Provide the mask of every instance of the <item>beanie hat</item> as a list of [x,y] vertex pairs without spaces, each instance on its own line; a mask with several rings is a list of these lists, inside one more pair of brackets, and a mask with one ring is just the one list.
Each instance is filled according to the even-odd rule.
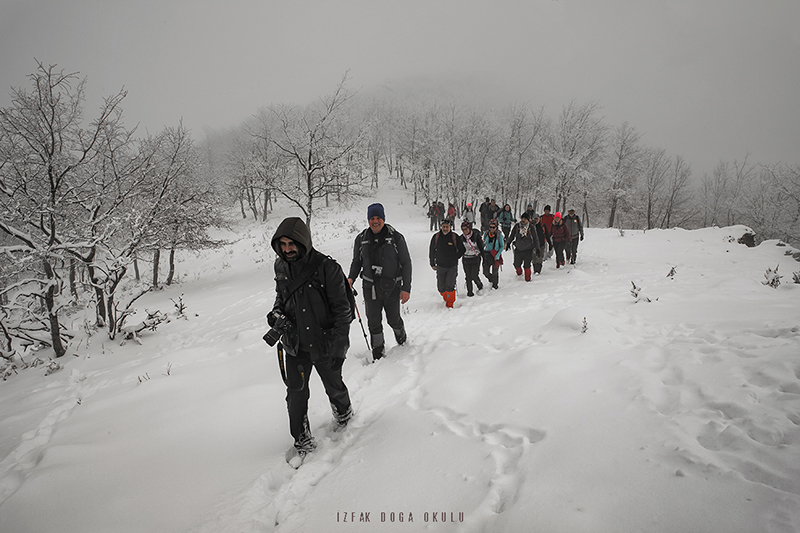
[[380,218],[385,221],[385,216],[384,207],[379,203],[375,203],[368,206],[367,217],[368,220],[376,216]]
[[527,212],[523,212],[520,216],[520,219],[523,219],[530,220]]
[[561,214],[560,212],[556,212],[554,216],[554,218],[561,218]]
[[466,221],[463,221],[461,225],[461,226],[462,229],[466,228],[471,230],[472,226],[470,222]]

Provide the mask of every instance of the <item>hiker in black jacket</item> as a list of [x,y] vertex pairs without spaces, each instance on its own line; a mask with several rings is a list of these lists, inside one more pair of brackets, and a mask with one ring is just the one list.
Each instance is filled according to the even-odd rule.
[[316,445],[311,433],[307,415],[309,395],[309,381],[312,369],[316,369],[330,401],[337,426],[344,427],[353,415],[348,389],[342,380],[342,368],[349,345],[349,334],[352,317],[347,284],[341,268],[336,261],[313,248],[310,233],[305,223],[300,218],[293,217],[284,219],[270,242],[278,256],[275,262],[276,296],[272,311],[266,316],[270,327],[281,333],[282,345],[287,355],[285,365],[286,397],[291,433],[296,451],[301,457],[315,449]]
[[363,281],[362,287],[374,361],[385,356],[385,344],[382,320],[382,316],[385,311],[387,324],[392,328],[397,343],[401,345],[406,342],[407,336],[399,307],[409,301],[411,289],[412,263],[405,239],[401,233],[386,223],[384,207],[378,203],[368,206],[367,217],[370,225],[355,238],[353,257],[347,279],[352,284],[360,276]]
[[441,230],[432,237],[429,249],[429,259],[432,269],[436,271],[438,290],[442,296],[448,308],[452,308],[456,298],[456,285],[458,270],[458,259],[465,254],[464,242],[451,231],[451,221],[446,219],[442,222]]
[[507,250],[513,246],[514,250],[514,265],[517,276],[522,275],[524,266],[524,273],[525,281],[531,281],[531,267],[534,255],[540,255],[542,246],[545,243],[539,241],[539,236],[535,230],[535,226],[530,223],[528,212],[521,214],[520,221],[513,228],[505,246]]

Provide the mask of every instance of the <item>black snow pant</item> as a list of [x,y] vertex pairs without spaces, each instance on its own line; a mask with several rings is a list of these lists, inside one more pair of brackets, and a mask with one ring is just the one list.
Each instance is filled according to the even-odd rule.
[[438,217],[434,216],[430,217],[430,227],[429,229],[433,231],[438,231],[439,229],[439,222]]
[[515,270],[523,267],[526,269],[530,269],[531,267],[533,256],[533,249],[523,250],[519,250],[515,248],[514,251],[514,266]]
[[542,266],[544,258],[544,253],[545,253],[543,248],[538,248],[534,250],[532,258],[533,271],[539,275],[542,271]]
[[436,272],[437,280],[437,288],[439,293],[446,292],[455,291],[457,281],[458,265],[450,267],[445,267],[437,266]]
[[487,251],[484,256],[483,265],[483,273],[494,289],[498,289],[499,279],[499,270],[500,262],[493,257]]
[[555,250],[556,259],[557,267],[565,264],[564,254],[568,244],[566,241],[553,242]]
[[571,246],[567,250],[567,259],[573,264],[575,263],[577,255],[578,244],[580,239],[579,238],[572,238],[571,242]]
[[309,384],[312,368],[316,370],[322,382],[334,413],[337,418],[345,417],[351,409],[351,402],[348,390],[343,381],[341,368],[335,370],[331,368],[332,358],[328,357],[320,361],[312,362],[309,353],[301,351],[297,356],[286,355],[287,394],[286,399],[289,417],[290,433],[294,439],[295,447],[302,448],[308,445],[312,440],[307,414],[310,394]]
[[483,288],[483,284],[480,280],[479,275],[481,263],[480,255],[475,257],[463,258],[462,263],[465,274],[467,292],[468,296],[473,294],[473,282],[479,291]]
[[362,287],[365,303],[365,308],[373,353],[379,348],[382,354],[385,343],[382,320],[384,311],[387,323],[394,332],[395,338],[398,343],[405,340],[406,335],[400,309],[400,285],[396,286],[390,293],[384,294],[374,289],[372,283],[364,282]]

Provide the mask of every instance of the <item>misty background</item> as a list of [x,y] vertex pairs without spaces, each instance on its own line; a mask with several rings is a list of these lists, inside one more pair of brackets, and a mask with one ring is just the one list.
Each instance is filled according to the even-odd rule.
[[28,87],[27,76],[36,70],[36,60],[87,77],[87,117],[95,114],[105,96],[127,89],[124,110],[127,123],[151,133],[182,122],[197,139],[208,129],[234,128],[255,114],[259,108],[275,104],[304,104],[331,92],[346,71],[351,89],[364,94],[386,87],[419,88],[444,98],[480,101],[493,106],[524,103],[555,116],[570,101],[599,103],[604,121],[612,125],[628,122],[643,135],[642,141],[684,158],[697,179],[721,161],[749,159],[764,164],[797,163],[800,137],[800,3],[792,0],[748,1],[743,0],[671,1],[612,0],[430,1],[377,2],[368,0],[324,1],[144,1],[136,2],[80,0],[61,2],[1,0],[0,5],[0,108],[10,104],[9,87]]

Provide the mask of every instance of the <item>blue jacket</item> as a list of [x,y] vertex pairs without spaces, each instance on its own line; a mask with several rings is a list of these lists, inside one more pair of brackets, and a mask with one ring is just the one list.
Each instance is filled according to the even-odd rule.
[[484,238],[485,251],[487,252],[498,251],[494,256],[496,260],[499,260],[501,256],[504,249],[504,237],[502,231],[496,231],[494,239],[489,235],[489,231],[484,233],[483,240]]

